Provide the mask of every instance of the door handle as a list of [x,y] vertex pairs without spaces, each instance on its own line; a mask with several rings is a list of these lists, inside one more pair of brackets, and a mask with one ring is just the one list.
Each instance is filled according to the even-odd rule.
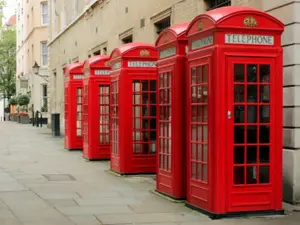
[[228,111],[227,113],[228,119],[231,119],[231,111]]

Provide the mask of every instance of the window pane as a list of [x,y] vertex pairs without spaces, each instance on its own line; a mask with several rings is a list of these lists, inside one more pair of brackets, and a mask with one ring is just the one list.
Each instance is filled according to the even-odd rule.
[[245,95],[244,91],[245,87],[244,85],[234,85],[234,102],[244,102],[245,100]]
[[257,146],[247,146],[247,164],[256,164],[257,162]]
[[249,82],[257,82],[257,65],[252,64],[248,64],[250,65],[247,65],[248,81]]
[[269,166],[261,166],[260,168],[260,172],[259,177],[260,183],[264,184],[269,183],[270,183],[270,173]]
[[234,67],[234,82],[244,82],[244,65],[242,64],[235,64]]
[[260,153],[259,155],[260,163],[269,163],[270,161],[270,146],[260,146],[260,150],[259,154]]
[[248,166],[247,169],[246,173],[247,175],[247,184],[256,184],[257,182],[257,167],[255,166]]
[[234,109],[234,122],[237,123],[244,123],[244,108],[246,107],[242,106],[235,106]]
[[236,146],[234,148],[234,164],[243,164],[244,162],[244,147]]
[[234,184],[238,185],[239,184],[244,184],[244,167],[234,167]]
[[260,65],[260,82],[270,82],[270,65]]

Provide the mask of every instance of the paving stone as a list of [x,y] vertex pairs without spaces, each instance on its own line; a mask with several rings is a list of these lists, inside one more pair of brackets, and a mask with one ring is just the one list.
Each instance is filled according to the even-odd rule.
[[135,198],[128,198],[124,197],[122,198],[118,197],[112,198],[94,198],[88,197],[90,198],[80,198],[75,200],[79,206],[92,206],[111,205],[121,205],[138,204],[142,204],[142,201]]
[[129,207],[125,206],[84,206],[64,207],[59,207],[58,205],[57,209],[63,214],[68,216],[79,215],[84,215],[103,214],[116,214],[114,215],[123,214],[127,214],[131,215],[134,213],[133,212]]
[[100,221],[93,215],[86,215],[84,216],[69,216],[69,219],[74,222],[77,224],[75,225],[101,225]]
[[75,201],[74,199],[47,199],[47,201],[50,205],[63,207],[76,206],[78,205]]
[[122,215],[96,215],[99,220],[104,224],[112,224],[133,223],[170,223],[194,221],[200,222],[201,221],[209,220],[209,218],[205,216],[199,214],[189,213],[150,213],[148,214],[144,214]]

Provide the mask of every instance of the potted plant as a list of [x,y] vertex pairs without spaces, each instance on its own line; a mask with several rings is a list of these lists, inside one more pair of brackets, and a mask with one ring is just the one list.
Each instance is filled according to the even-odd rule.
[[11,121],[17,121],[17,116],[15,110],[16,110],[16,106],[18,103],[17,98],[16,96],[12,96],[9,100],[9,103],[8,101],[11,111],[10,109],[10,113]]
[[18,104],[20,107],[18,108],[21,108],[21,112],[19,112],[18,118],[18,122],[24,124],[28,124],[29,122],[29,116],[27,112],[27,107],[30,101],[30,99],[28,95],[19,95],[17,99]]

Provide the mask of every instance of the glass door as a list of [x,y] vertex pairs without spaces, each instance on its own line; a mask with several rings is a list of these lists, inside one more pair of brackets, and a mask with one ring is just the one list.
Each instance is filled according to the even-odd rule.
[[274,129],[272,122],[274,118],[273,101],[272,96],[272,81],[275,75],[274,66],[274,60],[265,58],[230,58],[228,61],[228,110],[227,114],[228,120],[229,150],[228,154],[229,158],[228,170],[229,178],[229,192],[228,203],[229,211],[248,211],[267,210],[271,208],[274,203],[273,197],[274,189],[274,168],[272,166],[274,155],[273,149]]

